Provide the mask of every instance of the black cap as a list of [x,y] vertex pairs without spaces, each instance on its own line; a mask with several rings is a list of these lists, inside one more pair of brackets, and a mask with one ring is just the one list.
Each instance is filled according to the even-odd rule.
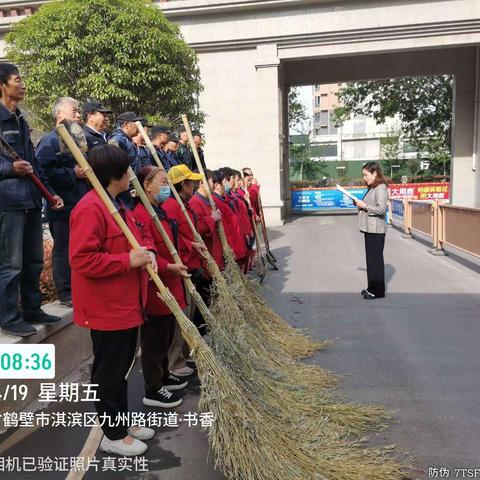
[[169,134],[171,133],[171,131],[168,127],[160,126],[154,126],[151,131],[151,137],[153,138],[158,135],[162,133]]
[[100,102],[96,101],[88,101],[90,102],[85,102],[83,106],[83,113],[97,112],[110,114],[113,112],[110,110],[105,108]]
[[144,118],[139,116],[134,112],[125,112],[117,116],[116,123],[117,125],[121,125],[127,122],[134,122],[139,121],[143,123],[144,122]]
[[179,143],[179,139],[176,135],[172,133],[172,134],[169,135],[169,143],[170,141],[172,142]]

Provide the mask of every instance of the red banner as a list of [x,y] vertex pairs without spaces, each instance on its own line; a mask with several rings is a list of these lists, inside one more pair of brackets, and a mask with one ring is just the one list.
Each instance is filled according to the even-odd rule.
[[443,182],[435,182],[431,183],[418,183],[396,184],[390,184],[389,186],[390,198],[406,198],[414,200],[428,200],[432,201],[437,200],[449,200],[449,183]]

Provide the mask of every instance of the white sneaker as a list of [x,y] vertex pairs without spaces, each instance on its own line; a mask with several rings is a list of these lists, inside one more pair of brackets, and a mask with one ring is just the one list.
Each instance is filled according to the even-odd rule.
[[145,443],[141,441],[134,438],[133,443],[129,445],[124,443],[123,439],[117,440],[110,440],[104,435],[99,448],[101,452],[115,454],[121,456],[138,456],[143,454],[147,451],[148,447]]
[[186,366],[182,368],[174,371],[171,371],[172,374],[179,377],[187,377],[193,375],[193,374],[195,371],[195,370],[187,366]]
[[154,438],[155,434],[156,434],[155,430],[145,427],[139,427],[135,426],[128,429],[128,433],[133,437],[139,440],[145,441]]

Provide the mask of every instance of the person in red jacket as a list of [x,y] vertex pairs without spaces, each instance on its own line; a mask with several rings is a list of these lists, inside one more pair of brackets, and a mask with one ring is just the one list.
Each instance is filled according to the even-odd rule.
[[241,234],[238,220],[234,212],[234,207],[230,200],[226,197],[225,190],[225,185],[230,183],[226,180],[226,175],[224,171],[220,170],[215,170],[212,174],[212,180],[214,188],[212,196],[217,207],[220,211],[222,216],[222,223],[228,243],[237,261],[245,256],[246,252],[246,248],[245,241],[241,238]]
[[255,251],[253,248],[255,240],[252,224],[253,211],[250,207],[249,201],[246,197],[246,193],[244,189],[244,181],[239,171],[234,170],[235,185],[232,191],[235,198],[236,198],[238,207],[241,214],[241,218],[244,225],[247,248],[247,255],[248,261],[245,265],[244,274],[252,270],[255,257]]
[[[196,190],[188,203],[197,218],[198,232],[202,237],[208,250],[220,269],[224,269],[223,251],[220,238],[217,229],[217,225],[221,218],[220,210],[216,209],[212,210],[208,197],[207,189],[203,181],[198,183]],[[202,276],[198,278],[197,282],[195,286],[207,306],[210,304],[210,292],[212,283],[212,279],[205,269]],[[201,313],[197,307],[193,315],[193,322],[199,329],[200,334],[204,335],[206,333],[205,322]],[[209,188],[213,188],[212,177],[212,172],[206,169],[205,173],[209,183]]]
[[[145,396],[143,400],[144,405],[166,408],[176,407],[182,404],[183,400],[171,392],[187,387],[189,382],[169,373],[168,351],[174,337],[176,325],[176,319],[166,304],[158,297],[155,285],[150,281],[148,288],[148,293],[146,309],[147,318],[141,329],[142,368],[145,384]],[[182,279],[189,277],[186,266],[181,263],[174,262],[165,243],[158,229],[152,220],[149,213],[143,204],[137,201],[134,213],[138,218],[148,229],[154,241],[157,252],[157,260],[160,278],[176,299],[181,309],[185,309],[187,304]],[[159,167],[144,166],[138,174],[138,178],[164,229],[178,251],[178,230],[175,220],[170,220],[161,206],[170,196],[170,188],[168,184],[167,175]]]
[[[203,275],[203,258],[205,247],[200,243],[195,241],[193,233],[181,208],[176,199],[172,196],[161,205],[170,219],[175,220],[178,226],[179,238],[179,253],[182,260],[187,267],[193,283],[196,284]],[[175,189],[177,190],[189,217],[196,229],[198,229],[198,225],[196,216],[187,203],[193,195],[193,182],[202,179],[201,175],[191,172],[186,165],[183,164],[172,167],[168,172],[168,176]],[[177,327],[169,356],[170,364],[170,371],[177,376],[188,376],[194,373],[193,369],[187,366],[186,361],[187,351],[185,342],[181,335],[179,327]],[[188,314],[189,318],[193,321],[194,311],[194,307],[191,303]],[[180,348],[180,344],[184,346],[183,351]]]
[[135,357],[138,328],[143,322],[143,310],[147,296],[148,275],[144,268],[149,263],[156,269],[155,249],[152,239],[135,216],[117,200],[118,195],[127,190],[129,185],[127,172],[130,162],[126,153],[113,145],[102,145],[91,150],[88,157],[90,165],[130,229],[142,247],[133,250],[121,230],[96,192],[92,190],[83,197],[72,211],[70,222],[69,258],[72,272],[73,317],[75,324],[90,329],[94,358],[90,381],[97,386],[98,401],[95,406],[105,434],[100,445],[101,451],[126,456],[142,455],[148,447],[143,441],[154,437],[154,430],[130,425],[118,420],[128,413],[128,386],[126,377]]
[[247,241],[248,241],[245,222],[239,199],[237,197],[234,193],[235,183],[235,171],[227,166],[219,170],[224,171],[225,177],[224,183],[225,189],[225,196],[233,212],[236,219],[238,234],[238,240],[241,245],[242,254],[236,260],[241,270],[245,272],[247,267],[248,261]]
[[254,214],[254,218],[257,223],[260,221],[259,200],[259,194],[260,186],[256,180],[253,176],[253,173],[250,168],[246,167],[242,169],[245,185],[250,197],[250,201]]

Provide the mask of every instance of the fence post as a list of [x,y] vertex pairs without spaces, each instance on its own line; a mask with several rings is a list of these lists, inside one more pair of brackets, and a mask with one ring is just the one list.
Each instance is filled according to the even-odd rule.
[[440,212],[440,206],[438,201],[435,201],[432,205],[432,230],[433,248],[428,252],[437,256],[442,256],[446,254],[441,245],[440,239],[443,235],[442,215]]

